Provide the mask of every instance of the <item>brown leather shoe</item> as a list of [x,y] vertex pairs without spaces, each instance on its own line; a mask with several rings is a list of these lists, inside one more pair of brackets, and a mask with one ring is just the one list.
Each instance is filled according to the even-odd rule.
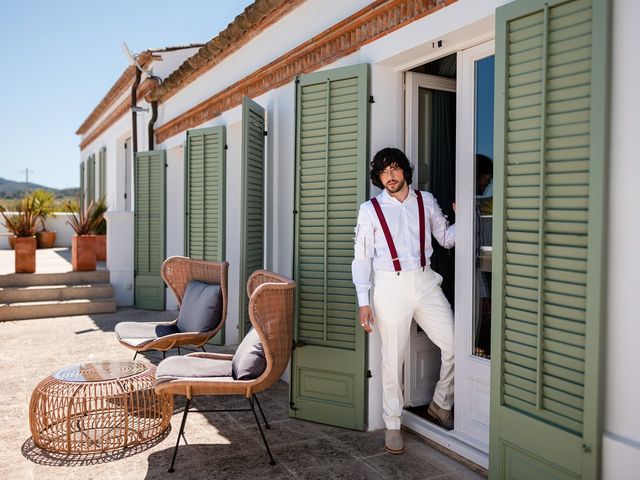
[[452,410],[446,410],[441,407],[432,401],[428,408],[428,413],[435,421],[439,425],[448,430],[452,430],[454,426],[454,416]]
[[385,450],[392,454],[402,454],[405,450],[403,440],[400,430],[385,430]]

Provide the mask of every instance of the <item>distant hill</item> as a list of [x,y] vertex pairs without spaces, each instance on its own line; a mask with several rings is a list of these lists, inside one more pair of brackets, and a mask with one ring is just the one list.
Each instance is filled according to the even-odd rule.
[[0,179],[0,199],[15,199],[22,198],[27,192],[38,188],[50,191],[54,194],[56,198],[70,197],[74,197],[79,193],[79,188],[75,188],[57,189],[33,183],[18,182],[1,178]]

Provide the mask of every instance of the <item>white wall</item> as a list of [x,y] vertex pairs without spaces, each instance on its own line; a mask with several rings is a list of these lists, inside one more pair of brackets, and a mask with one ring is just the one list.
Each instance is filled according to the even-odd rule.
[[113,288],[117,306],[132,306],[134,302],[134,216],[133,212],[119,212],[111,211],[104,214],[107,221],[107,268],[110,272],[110,282]]
[[[71,227],[67,222],[68,218],[71,214],[67,213],[55,213],[54,216],[48,218],[46,222],[47,230],[56,232],[56,239],[54,247],[71,247],[71,239],[74,234],[74,232]],[[0,249],[9,249],[8,241],[6,236],[0,236]],[[0,219],[0,233],[6,233],[7,230],[2,223],[3,219]],[[7,214],[11,214],[8,211]]]
[[637,80],[640,76],[640,64],[637,60],[637,47],[640,43],[640,29],[636,26],[640,16],[640,3],[635,0],[613,0],[611,74],[609,192],[607,237],[608,243],[608,282],[606,288],[606,354],[604,391],[605,405],[603,451],[603,479],[621,480],[638,478],[640,470],[640,383],[638,379],[640,324],[640,301],[638,277],[640,270],[640,250],[637,245],[640,234],[640,212],[637,192],[640,181],[640,163],[638,159],[637,127],[640,123],[640,93],[637,87]]
[[[177,256],[184,256],[184,250],[184,147],[180,145],[167,151],[167,155],[166,212],[167,223],[166,236],[166,257]],[[174,310],[178,308],[177,301],[171,289],[167,287],[166,292],[166,310]]]
[[241,122],[237,121],[226,127],[226,143],[228,147],[226,155],[226,218],[225,227],[226,231],[225,252],[225,257],[229,264],[228,287],[228,302],[227,317],[225,327],[225,344],[237,344],[239,337],[238,323],[239,315],[240,295],[246,295],[245,290],[240,281],[241,229],[240,221],[241,213],[240,208],[242,191],[241,184],[241,142],[242,126]]

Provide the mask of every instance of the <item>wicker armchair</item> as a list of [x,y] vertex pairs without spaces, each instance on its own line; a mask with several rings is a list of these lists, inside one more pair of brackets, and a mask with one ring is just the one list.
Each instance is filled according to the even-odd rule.
[[[163,279],[173,292],[180,308],[188,284],[193,280],[220,285],[222,300],[222,313],[220,321],[216,327],[211,330],[200,332],[183,332],[171,333],[160,336],[145,336],[148,330],[159,327],[167,331],[176,330],[177,319],[171,322],[161,322],[150,324],[143,324],[139,322],[122,322],[116,326],[116,335],[120,343],[126,347],[135,350],[134,360],[139,352],[154,350],[163,351],[163,359],[167,351],[176,347],[180,353],[180,347],[189,346],[200,348],[204,351],[204,344],[217,334],[225,323],[227,311],[227,302],[228,262],[214,262],[199,260],[194,260],[186,257],[174,256],[164,260],[161,269],[161,274]],[[133,337],[124,333],[135,329],[137,325],[144,328],[143,334]]]
[[[255,394],[270,387],[281,377],[288,365],[292,349],[294,296],[295,282],[287,278],[268,271],[261,270],[253,273],[249,278],[247,284],[247,293],[249,297],[249,317],[262,345],[266,362],[266,368],[257,378],[246,380],[236,380],[232,376],[190,377],[174,377],[168,381],[157,383],[155,389],[158,394],[169,393],[186,397],[186,404],[180,429],[169,472],[173,472],[181,435],[184,436],[184,428],[192,399],[197,396],[222,395],[241,395],[247,398],[250,407],[245,409],[234,409],[229,411],[252,411],[262,437],[271,465],[276,464],[254,407],[258,407],[266,428],[270,427]],[[175,364],[185,364],[193,357],[231,363],[235,355],[197,352],[179,358],[167,359]],[[201,412],[226,410],[196,410]]]

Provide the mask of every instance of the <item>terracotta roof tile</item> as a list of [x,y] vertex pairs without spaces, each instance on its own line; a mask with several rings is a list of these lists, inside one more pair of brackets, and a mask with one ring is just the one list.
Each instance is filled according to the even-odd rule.
[[173,72],[155,89],[146,98],[151,101],[165,100],[179,89],[188,84],[213,67],[224,58],[238,49],[256,35],[287,13],[300,4],[304,0],[256,0],[239,15],[220,33],[200,48],[198,52],[184,62],[178,69]]

